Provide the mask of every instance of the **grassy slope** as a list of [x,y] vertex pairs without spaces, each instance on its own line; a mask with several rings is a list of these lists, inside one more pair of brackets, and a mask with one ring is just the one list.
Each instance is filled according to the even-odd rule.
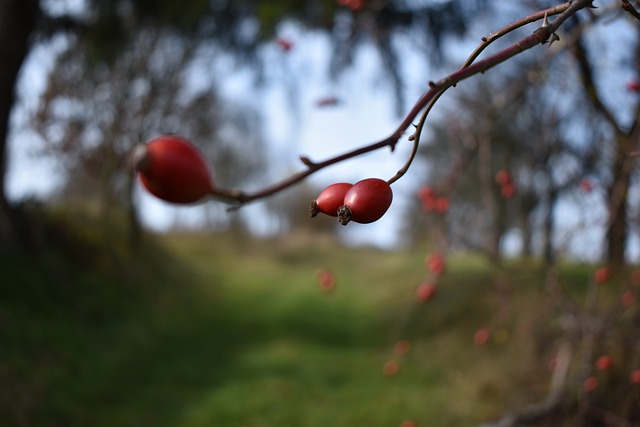
[[[537,320],[549,309],[539,303],[541,282],[533,269],[520,266],[512,272],[510,285],[496,293],[490,269],[472,257],[452,259],[435,299],[419,306],[412,297],[416,286],[424,277],[424,251],[386,253],[371,249],[348,249],[306,241],[292,247],[278,242],[235,241],[225,236],[176,236],[162,237],[154,250],[135,262],[97,258],[84,269],[68,258],[49,260],[41,267],[21,258],[0,257],[0,403],[0,421],[3,426],[54,426],[58,425],[129,426],[398,426],[403,419],[414,418],[421,425],[476,425],[545,392],[547,379],[534,374],[546,361],[537,359],[542,350],[531,348],[531,335]],[[495,318],[496,303],[505,300],[504,317],[496,323],[504,342],[476,348],[471,341],[475,330]],[[335,294],[322,294],[313,275],[318,268],[330,268],[339,280]],[[413,348],[407,356],[394,355],[393,344],[400,338],[410,339]],[[391,378],[381,374],[384,363],[391,358],[400,362],[400,372]],[[577,281],[582,281],[586,272],[576,271]]]

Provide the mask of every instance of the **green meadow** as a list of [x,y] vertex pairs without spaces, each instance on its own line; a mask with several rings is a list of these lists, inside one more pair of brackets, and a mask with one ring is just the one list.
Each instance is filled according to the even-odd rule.
[[[82,247],[33,257],[5,254],[0,259],[0,418],[2,426],[160,426],[283,427],[400,426],[404,420],[414,420],[418,426],[469,426],[481,424],[545,396],[549,385],[548,361],[556,349],[538,346],[540,334],[553,336],[553,326],[542,321],[551,309],[545,301],[543,269],[521,260],[494,270],[479,256],[459,255],[450,257],[434,298],[422,304],[413,297],[417,285],[424,280],[426,248],[394,251],[347,247],[311,236],[267,241],[204,233],[149,236],[135,253],[125,248]],[[562,276],[579,289],[587,280],[588,268],[573,265]],[[336,287],[327,294],[316,281],[319,269],[329,269],[336,277]],[[476,329],[490,325],[494,337],[484,346],[473,345]],[[394,348],[398,340],[409,340],[410,352],[399,355]],[[395,360],[400,370],[394,375],[385,374],[384,365]]]

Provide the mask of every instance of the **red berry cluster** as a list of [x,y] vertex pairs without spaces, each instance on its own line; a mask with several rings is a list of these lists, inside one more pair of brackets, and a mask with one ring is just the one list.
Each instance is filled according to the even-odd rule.
[[513,178],[510,172],[504,169],[497,172],[495,178],[496,183],[500,186],[501,194],[504,199],[510,199],[514,197],[516,193],[516,186],[514,182]]
[[420,284],[416,290],[415,296],[418,301],[423,303],[431,299],[435,296],[437,288],[437,281],[444,272],[445,270],[445,264],[444,257],[439,253],[433,253],[426,256],[425,261],[425,266],[428,274],[424,281]]
[[445,214],[449,209],[450,205],[449,198],[445,196],[437,194],[432,187],[428,186],[424,186],[419,189],[418,193],[418,197],[421,201],[422,209],[427,212],[434,212],[440,214]]
[[143,186],[153,195],[167,202],[179,204],[188,204],[197,202],[209,195],[215,190],[209,165],[203,155],[191,142],[174,135],[167,135],[156,138],[145,144],[140,144],[134,148],[132,158],[133,165]]
[[364,224],[375,222],[384,215],[392,203],[393,195],[390,185],[386,181],[376,178],[369,178],[360,181],[355,184],[345,183],[335,183],[325,188],[311,204],[310,213],[313,218],[321,213],[338,218],[339,222],[344,226],[351,221]]

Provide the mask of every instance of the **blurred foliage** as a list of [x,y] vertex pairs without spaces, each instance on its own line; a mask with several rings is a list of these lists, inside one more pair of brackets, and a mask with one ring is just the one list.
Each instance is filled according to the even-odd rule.
[[[406,418],[441,425],[476,425],[496,418],[501,412],[545,397],[551,374],[547,368],[563,340],[560,307],[550,303],[544,286],[545,268],[523,261],[505,264],[500,272],[491,269],[484,260],[468,255],[449,258],[436,298],[427,305],[417,303],[412,295],[423,274],[423,251],[397,252],[350,248],[319,241],[313,246],[287,238],[263,241],[222,234],[169,235],[147,239],[136,255],[121,253],[122,235],[104,239],[111,228],[93,219],[48,214],[39,218],[49,232],[66,235],[66,244],[30,257],[5,252],[0,257],[4,280],[0,284],[0,339],[4,344],[0,367],[0,416],[6,426],[90,425],[97,426],[127,425],[184,426],[227,425],[381,426],[398,425]],[[606,340],[591,342],[591,356],[607,353],[616,359],[615,371],[599,374],[601,391],[588,397],[596,409],[638,423],[637,392],[624,376],[634,365],[640,311],[636,304],[608,320],[616,326],[606,333]],[[572,425],[581,398],[581,378],[590,372],[592,359],[582,360],[576,351],[566,393],[567,403],[549,416],[547,425]],[[559,265],[560,284],[572,303],[582,304],[591,273],[589,265]],[[598,312],[616,307],[618,295],[630,285],[622,275],[600,290]],[[330,266],[338,281],[333,294],[322,293],[313,271]],[[482,326],[490,327],[492,338],[484,347],[473,346],[473,334]],[[400,371],[393,378],[383,375],[383,365],[391,359],[400,363]],[[405,356],[393,352],[397,339],[409,339],[412,349]],[[573,338],[577,344],[589,333],[577,331]]]

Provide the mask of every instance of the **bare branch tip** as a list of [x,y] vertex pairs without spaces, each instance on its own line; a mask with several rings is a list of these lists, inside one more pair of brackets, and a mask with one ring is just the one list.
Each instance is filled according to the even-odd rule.
[[299,155],[299,160],[305,165],[309,167],[311,167],[315,165],[316,163],[313,162],[309,157],[301,155],[300,157]]

